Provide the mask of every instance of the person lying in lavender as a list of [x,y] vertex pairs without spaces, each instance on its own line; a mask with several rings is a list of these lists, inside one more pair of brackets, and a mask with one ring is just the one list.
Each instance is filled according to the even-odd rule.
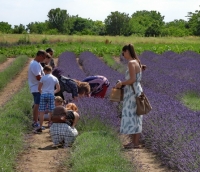
[[83,80],[81,81],[83,82],[88,82],[90,86],[91,92],[90,96],[95,97],[104,98],[105,95],[108,87],[109,87],[110,84],[107,78],[103,76],[97,75],[93,76],[89,76],[87,77]]
[[[64,97],[63,94],[66,90],[67,93],[71,93],[72,95],[73,100],[77,100],[79,96],[80,97],[85,96],[89,94],[90,92],[90,87],[89,83],[85,82],[83,82],[73,79],[70,78],[62,75],[62,71],[58,68],[55,68],[52,73],[54,76],[58,78],[60,85],[60,90],[59,92],[55,94],[55,96],[59,96],[63,98],[64,101]],[[66,100],[67,102],[70,100]]]

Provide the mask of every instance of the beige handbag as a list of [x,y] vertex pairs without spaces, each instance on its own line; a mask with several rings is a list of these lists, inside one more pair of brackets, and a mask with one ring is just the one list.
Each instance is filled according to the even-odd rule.
[[[144,93],[145,92],[141,92],[141,95],[137,97],[136,98],[136,103],[137,107],[136,112],[137,115],[144,115],[148,113],[152,110],[152,107],[148,99]],[[135,91],[133,85],[131,85],[132,88],[135,94]]]
[[123,101],[124,90],[119,88],[112,88],[110,96],[110,101],[117,102]]
[[136,97],[136,103],[137,107],[136,112],[137,115],[143,115],[148,113],[152,110],[152,106],[151,106],[149,101],[144,93],[142,92],[140,96]]

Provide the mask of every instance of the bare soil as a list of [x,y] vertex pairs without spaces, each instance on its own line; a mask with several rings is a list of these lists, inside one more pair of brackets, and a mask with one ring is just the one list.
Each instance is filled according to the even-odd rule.
[[[147,149],[144,147],[140,148],[142,149],[127,149],[123,151],[125,157],[131,162],[135,163],[137,166],[139,172],[176,172],[174,171],[169,169],[162,165],[161,161],[155,156],[157,155],[153,153],[148,149]],[[125,135],[121,135],[120,138],[123,144],[126,144],[130,142],[130,138],[129,137]]]
[[[67,172],[67,169],[65,169],[61,162],[63,158],[67,159],[67,155],[69,150],[68,149],[60,148],[53,148],[51,138],[49,133],[49,129],[45,129],[41,134],[32,134],[32,133],[26,136],[27,138],[27,148],[19,157],[17,163],[16,171],[19,172],[60,172],[64,171]],[[45,125],[47,128],[47,124],[44,123],[44,127]]]
[[[8,101],[9,101],[12,96],[18,92],[27,80],[28,66],[29,62],[33,59],[29,59],[28,63],[25,66],[20,73],[15,76],[15,78],[13,78],[12,82],[9,83],[0,93],[0,106],[2,106]],[[14,58],[8,58],[8,60],[4,63],[0,64],[0,71],[2,71],[10,65],[14,60]]]
[[0,64],[0,72],[1,72],[7,68],[16,58],[7,58],[7,59],[4,63]]

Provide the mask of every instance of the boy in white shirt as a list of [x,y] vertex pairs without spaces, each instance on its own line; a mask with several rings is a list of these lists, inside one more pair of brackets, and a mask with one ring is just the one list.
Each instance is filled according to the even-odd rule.
[[[51,122],[51,116],[53,109],[54,111],[55,105],[54,98],[54,94],[60,91],[60,87],[59,82],[57,78],[51,74],[52,70],[52,67],[48,65],[46,65],[43,70],[45,74],[40,80],[39,82],[38,89],[41,94],[40,99],[39,109],[40,117],[39,116],[40,122],[40,127],[35,130],[37,134],[42,132],[42,127],[44,119],[44,114],[46,110],[47,105],[48,106],[49,114],[49,122]],[[56,85],[56,90],[54,90],[54,89]]]

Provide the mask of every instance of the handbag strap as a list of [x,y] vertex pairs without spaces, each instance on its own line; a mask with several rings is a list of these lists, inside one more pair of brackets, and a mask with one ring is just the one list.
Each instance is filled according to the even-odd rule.
[[135,95],[135,90],[132,84],[130,85]]

